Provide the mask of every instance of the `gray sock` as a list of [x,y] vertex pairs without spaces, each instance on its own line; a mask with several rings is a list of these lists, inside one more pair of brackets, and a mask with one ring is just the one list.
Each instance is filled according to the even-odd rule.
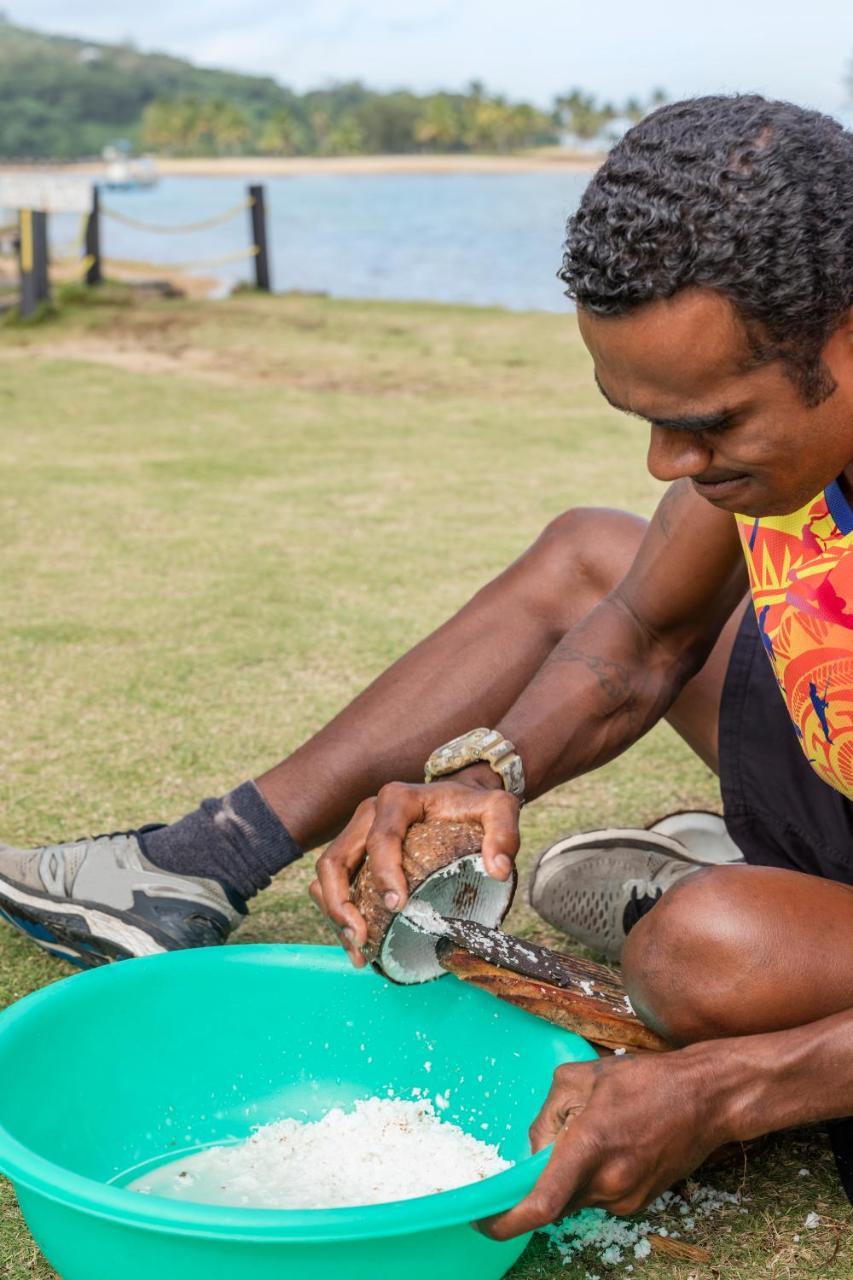
[[271,876],[301,856],[303,851],[267,804],[253,781],[247,781],[220,798],[204,799],[197,810],[167,826],[144,830],[140,838],[145,856],[159,868],[184,875],[215,879],[243,901],[269,885]]

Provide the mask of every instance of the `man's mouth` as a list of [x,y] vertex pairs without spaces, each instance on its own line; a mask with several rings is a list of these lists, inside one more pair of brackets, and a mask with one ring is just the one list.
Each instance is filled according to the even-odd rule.
[[711,474],[701,477],[691,477],[691,481],[694,487],[699,494],[709,500],[722,499],[734,493],[744,485],[750,478],[744,474],[729,474],[716,475]]

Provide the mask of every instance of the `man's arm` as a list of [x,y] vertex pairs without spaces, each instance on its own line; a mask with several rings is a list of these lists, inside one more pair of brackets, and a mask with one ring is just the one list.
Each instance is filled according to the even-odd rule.
[[[663,716],[691,675],[698,670],[746,588],[746,578],[734,520],[696,495],[688,480],[672,485],[657,508],[629,573],[623,582],[566,635],[498,726],[523,757],[528,796],[535,796],[617,756]],[[320,858],[311,892],[318,905],[341,929],[353,962],[359,965],[367,928],[350,898],[350,880],[368,852],[376,885],[392,911],[404,905],[407,889],[401,866],[403,838],[411,824],[435,818],[480,822],[484,828],[483,857],[489,873],[506,880],[518,849],[518,800],[501,790],[500,780],[487,765],[477,765],[429,786],[392,782],[360,805],[352,820]]]
[[723,626],[746,590],[746,573],[734,519],[697,495],[688,481],[678,481],[663,496],[626,579],[560,641],[537,675],[497,727],[516,747],[524,763],[528,797],[536,796],[620,754],[664,715],[688,679],[702,666]]
[[517,1206],[479,1225],[491,1237],[502,1240],[537,1228],[586,1206],[599,1206],[619,1215],[636,1212],[693,1170],[717,1147],[785,1128],[853,1114],[853,1011],[846,1011],[794,1029],[704,1042],[670,1053],[628,1056],[558,1068],[547,1099],[531,1130],[531,1145],[537,1151],[554,1142],[552,1157],[531,1193]]

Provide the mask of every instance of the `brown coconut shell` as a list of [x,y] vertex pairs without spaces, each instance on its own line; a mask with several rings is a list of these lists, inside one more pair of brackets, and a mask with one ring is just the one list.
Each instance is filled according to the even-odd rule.
[[[674,1047],[639,1020],[631,1008],[620,980],[605,967],[580,958],[555,952],[524,940],[520,943],[509,935],[501,935],[506,941],[508,954],[515,950],[519,965],[514,969],[490,962],[447,940],[439,942],[438,959],[444,969],[464,981],[553,1024],[575,1032],[605,1048],[656,1051],[664,1051]],[[561,970],[559,985],[554,981],[556,967]],[[545,956],[548,961],[547,967],[541,963]]]
[[[415,824],[409,830],[403,842],[402,868],[411,892],[417,889],[431,876],[462,857],[481,854],[483,829],[479,823],[469,823],[440,819]],[[368,857],[363,864],[353,885],[352,899],[367,923],[367,941],[362,951],[372,963],[376,964],[389,926],[395,914],[386,907],[374,882]],[[515,871],[513,871],[513,892],[515,887]]]

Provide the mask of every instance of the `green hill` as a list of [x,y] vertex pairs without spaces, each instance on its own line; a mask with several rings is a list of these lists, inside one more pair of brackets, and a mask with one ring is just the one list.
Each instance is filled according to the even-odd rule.
[[258,122],[292,103],[294,95],[267,78],[199,68],[186,61],[159,53],[142,53],[128,45],[112,46],[70,37],[47,35],[4,22],[0,24],[0,155],[9,158],[43,158],[70,159],[99,153],[104,144],[125,137],[138,144],[145,107],[157,100],[196,99],[204,101],[221,100],[239,107],[250,122]]

